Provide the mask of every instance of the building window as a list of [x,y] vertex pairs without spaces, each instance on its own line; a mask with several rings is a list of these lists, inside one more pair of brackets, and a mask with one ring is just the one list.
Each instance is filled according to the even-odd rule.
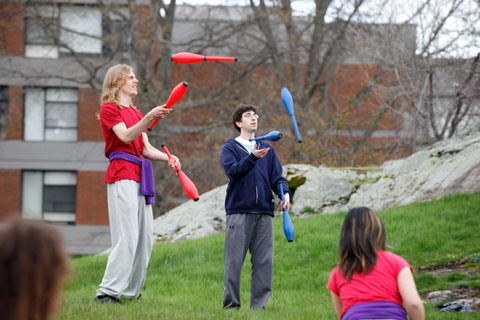
[[29,219],[43,220],[53,222],[75,224],[76,192],[77,177],[75,172],[49,171],[23,171],[22,178],[22,217]]
[[5,140],[7,135],[8,115],[8,87],[4,86],[0,86],[0,140]]
[[79,53],[90,54],[102,54],[102,42],[100,38],[102,35],[102,15],[100,9],[92,6],[84,6],[58,5],[36,5],[27,7],[26,22],[26,35],[25,56],[39,58],[57,58],[63,54]]
[[25,95],[24,133],[24,141],[77,141],[78,108],[78,93],[77,89],[48,88],[25,88]]
[[129,34],[131,27],[129,24],[130,14],[127,8],[119,8],[115,10],[117,11],[112,11],[105,13],[102,20],[103,38],[103,45],[102,50],[104,55],[112,56],[119,52],[128,52],[128,37],[124,36]]

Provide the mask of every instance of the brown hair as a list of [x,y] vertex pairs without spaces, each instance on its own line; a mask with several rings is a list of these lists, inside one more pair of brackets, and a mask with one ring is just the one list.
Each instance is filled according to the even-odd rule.
[[232,118],[232,123],[235,129],[239,132],[241,131],[239,127],[237,126],[236,122],[241,122],[243,113],[250,111],[257,113],[256,108],[255,106],[248,104],[241,104],[237,106],[233,113]]
[[60,292],[69,270],[69,257],[64,253],[62,237],[58,230],[42,222],[19,219],[14,219],[0,225],[0,310],[2,310],[2,319],[11,320],[27,319],[38,320],[50,319],[57,310],[60,304]]
[[339,266],[345,279],[350,280],[354,272],[363,272],[367,273],[373,269],[377,261],[377,250],[385,250],[386,238],[386,230],[379,216],[371,209],[364,207],[358,207],[350,210],[345,218],[341,232],[339,248],[339,255],[340,257]]

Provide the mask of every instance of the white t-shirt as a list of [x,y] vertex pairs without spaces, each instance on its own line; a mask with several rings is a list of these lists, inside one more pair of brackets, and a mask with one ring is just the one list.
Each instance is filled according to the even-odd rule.
[[240,137],[235,138],[235,140],[244,146],[250,154],[253,150],[256,142],[254,141],[249,141],[244,139],[239,136]]

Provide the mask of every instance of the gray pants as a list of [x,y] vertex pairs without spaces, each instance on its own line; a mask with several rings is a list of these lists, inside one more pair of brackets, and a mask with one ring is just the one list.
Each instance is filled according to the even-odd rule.
[[137,298],[145,282],[147,268],[153,246],[153,221],[152,206],[146,204],[145,197],[139,193],[139,183],[132,180],[123,180],[107,185],[109,218],[112,243],[112,250],[109,256],[103,280],[97,291],[97,295],[105,294],[116,297]]
[[250,307],[253,309],[259,309],[265,306],[269,298],[272,288],[273,266],[273,225],[272,216],[264,214],[237,214],[227,215],[226,220],[225,249],[224,247],[224,291],[223,304],[224,308],[235,308],[240,307],[240,284],[241,272],[243,264],[247,251],[250,250],[252,267],[251,280],[251,290]]

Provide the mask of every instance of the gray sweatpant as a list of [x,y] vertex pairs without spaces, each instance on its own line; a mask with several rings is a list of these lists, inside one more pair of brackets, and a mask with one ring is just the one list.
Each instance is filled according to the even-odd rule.
[[112,250],[109,256],[104,276],[96,295],[105,294],[116,297],[137,298],[145,282],[147,268],[153,246],[153,221],[152,206],[146,204],[145,197],[139,193],[139,183],[132,180],[122,180],[107,185],[108,199],[108,206],[112,246]]
[[240,307],[240,284],[241,272],[243,264],[247,251],[250,250],[252,267],[251,278],[251,290],[250,307],[253,309],[259,309],[265,306],[270,296],[272,288],[273,266],[273,225],[272,216],[264,214],[258,214],[246,213],[244,214],[237,214],[227,215],[226,220],[226,228],[224,254],[224,291],[223,304],[224,308]]

